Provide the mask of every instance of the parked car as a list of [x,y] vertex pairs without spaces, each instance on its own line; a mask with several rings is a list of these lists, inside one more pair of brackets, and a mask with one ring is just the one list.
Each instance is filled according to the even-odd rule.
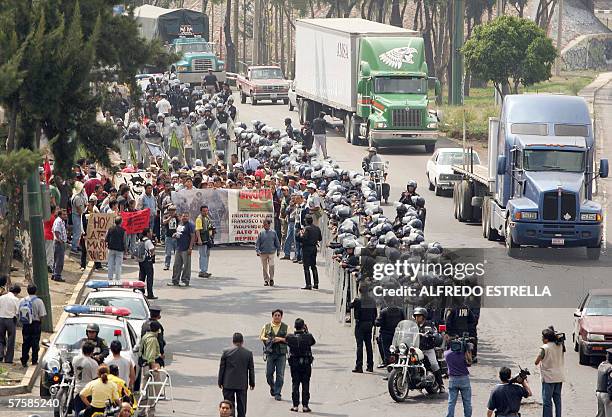
[[[428,178],[429,190],[434,191],[437,196],[441,196],[443,192],[452,191],[455,181],[461,179],[459,175],[453,173],[452,169],[452,165],[459,165],[463,163],[464,151],[460,148],[438,148],[427,162],[426,169],[426,174]],[[480,159],[477,153],[473,151],[473,165],[480,165]],[[466,152],[467,159],[466,163],[469,163],[469,157]]]
[[572,340],[574,344],[574,350],[579,353],[579,363],[582,365],[589,365],[592,358],[603,358],[606,354],[606,350],[612,348],[612,288],[607,289],[595,289],[588,292],[574,314],[574,328]]
[[292,111],[297,108],[297,97],[295,89],[295,85],[293,81],[290,84],[288,93],[289,105],[289,111]]
[[144,289],[145,283],[141,281],[122,281],[95,280],[87,282],[87,286],[94,290],[89,292],[82,304],[85,305],[99,306],[124,307],[129,309],[131,313],[127,318],[138,335],[140,335],[142,326],[150,316],[149,305],[147,300],[139,289]]
[[139,346],[140,334],[136,332],[128,319],[124,318],[130,315],[129,309],[112,307],[100,307],[77,305],[64,306],[64,310],[72,315],[67,318],[53,340],[43,340],[42,344],[47,347],[47,352],[41,360],[42,373],[40,379],[40,397],[46,397],[50,396],[49,387],[61,380],[62,368],[60,358],[60,352],[67,352],[70,359],[78,355],[81,349],[81,340],[86,337],[86,326],[91,323],[96,323],[100,329],[98,336],[105,340],[108,346],[114,340],[119,340],[122,345],[121,356],[132,360],[136,365],[136,376],[140,373],[137,354],[134,350]]
[[252,105],[256,105],[260,100],[271,100],[274,105],[277,101],[282,100],[285,105],[289,104],[288,92],[289,88],[289,82],[285,79],[281,69],[277,66],[253,66],[248,68],[245,75],[238,75],[237,80],[237,84],[241,99],[241,103],[246,103],[247,97],[250,98]]

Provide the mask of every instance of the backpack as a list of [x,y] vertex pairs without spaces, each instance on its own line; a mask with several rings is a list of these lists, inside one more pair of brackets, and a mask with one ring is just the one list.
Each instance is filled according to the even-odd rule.
[[140,240],[134,245],[132,247],[131,253],[138,262],[144,262],[147,256],[147,252],[145,246],[145,244],[148,239],[143,239],[145,240]]
[[32,323],[33,319],[33,301],[38,297],[31,297],[31,299],[24,298],[20,301],[18,313],[19,322],[23,325],[28,325]]

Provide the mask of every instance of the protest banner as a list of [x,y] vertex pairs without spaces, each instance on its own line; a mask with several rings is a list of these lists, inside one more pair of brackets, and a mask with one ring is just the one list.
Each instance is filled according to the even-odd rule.
[[107,249],[106,238],[107,232],[114,224],[114,220],[116,216],[114,213],[92,213],[89,217],[86,233],[86,246],[87,256],[90,261],[101,262],[106,262],[107,258]]
[[200,207],[206,204],[209,208],[209,214],[216,229],[215,242],[219,244],[232,243],[254,243],[265,219],[273,218],[272,190],[200,189],[184,190],[173,193],[172,198],[179,214],[185,212],[189,213],[190,218],[193,222],[200,213]]
[[146,184],[153,184],[153,178],[152,173],[148,172],[127,173],[123,172],[118,172],[120,173],[116,173],[113,179],[114,186],[118,191],[123,184],[127,184],[130,188],[130,193],[132,198],[136,199],[144,193],[144,189]]
[[120,214],[123,220],[122,225],[126,232],[126,234],[133,234],[142,233],[142,231],[150,226],[150,209],[146,207],[146,209],[133,212],[121,212]]

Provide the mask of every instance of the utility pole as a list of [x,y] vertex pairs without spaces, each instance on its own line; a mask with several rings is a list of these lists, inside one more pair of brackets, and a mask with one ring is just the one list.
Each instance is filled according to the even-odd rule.
[[261,29],[261,0],[254,0],[254,9],[253,32],[253,42],[252,65],[260,65],[260,43],[261,37],[260,33]]
[[[504,14],[504,0],[497,0],[497,17],[503,16]],[[495,91],[495,104],[497,105],[501,105],[502,103],[502,98],[496,88]]]
[[39,175],[37,171],[29,175],[26,184],[24,204],[27,206],[25,212],[28,223],[31,242],[33,277],[33,281],[37,288],[37,295],[44,303],[47,314],[42,320],[42,330],[49,332],[53,331],[52,308],[48,283],[48,275],[44,243],[43,220],[42,199]]
[[464,43],[464,29],[465,1],[463,0],[455,0],[453,3],[453,33],[451,45],[452,51],[451,87],[452,88],[451,97],[451,105],[463,105],[463,91],[464,69],[464,64],[463,55],[460,51]]
[[562,35],[563,20],[564,4],[564,0],[559,0],[558,9],[557,35],[556,43],[557,43],[558,56],[556,60],[555,67],[555,75],[558,76],[560,75],[561,65],[561,57]]

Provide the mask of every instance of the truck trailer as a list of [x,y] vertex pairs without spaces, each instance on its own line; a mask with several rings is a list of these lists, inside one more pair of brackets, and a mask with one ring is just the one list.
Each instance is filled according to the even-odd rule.
[[461,222],[482,222],[483,237],[489,240],[504,240],[509,256],[518,256],[520,246],[545,247],[585,247],[589,259],[598,260],[603,234],[603,214],[601,205],[592,199],[593,182],[597,177],[606,178],[608,174],[608,160],[601,159],[595,173],[595,142],[592,124],[586,103],[582,98],[572,96],[524,94],[505,96],[499,117],[489,119],[488,166],[455,165],[452,170],[458,179],[454,186],[454,216]]
[[134,9],[134,16],[140,26],[140,32],[143,37],[150,40],[159,39],[166,44],[170,51],[182,56],[181,60],[172,64],[169,70],[175,73],[182,82],[200,84],[203,75],[211,68],[219,81],[226,81],[224,62],[219,59],[214,42],[209,42],[209,25],[208,18],[205,14],[198,11],[187,9],[167,9],[150,5],[144,5]]
[[425,145],[426,152],[433,152],[438,134],[438,123],[437,112],[429,109],[428,81],[435,81],[436,96],[439,92],[441,84],[435,78],[429,77],[425,59],[423,41],[418,32],[357,18],[330,18],[326,19],[298,19],[296,23],[296,59],[294,83],[300,121],[313,120],[321,110],[343,121],[346,140],[355,145],[365,142],[374,147],[384,146]]

